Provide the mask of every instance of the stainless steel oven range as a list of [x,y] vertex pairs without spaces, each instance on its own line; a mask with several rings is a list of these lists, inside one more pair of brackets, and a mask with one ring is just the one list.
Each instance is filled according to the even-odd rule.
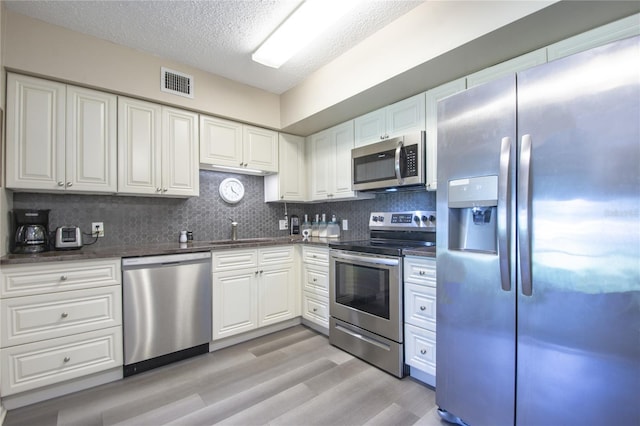
[[407,211],[403,212],[371,212],[369,223],[370,239],[365,240],[330,243],[330,324],[329,335],[330,343],[398,377],[405,376],[403,333],[403,258],[405,250],[420,247],[428,247],[435,250],[435,211]]

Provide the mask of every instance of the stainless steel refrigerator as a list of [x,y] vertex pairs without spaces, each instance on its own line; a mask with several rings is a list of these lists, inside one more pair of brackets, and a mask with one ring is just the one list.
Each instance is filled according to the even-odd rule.
[[640,38],[634,37],[568,57],[471,89],[441,101],[438,108],[437,279],[437,367],[436,402],[444,419],[474,425],[525,425],[546,426],[585,425],[640,425]]

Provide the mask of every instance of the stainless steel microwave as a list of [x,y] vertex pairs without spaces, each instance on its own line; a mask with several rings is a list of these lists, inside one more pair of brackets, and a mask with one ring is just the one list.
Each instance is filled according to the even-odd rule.
[[369,190],[421,185],[425,185],[425,144],[426,138],[425,131],[418,132],[388,139],[384,141],[361,147],[352,150],[352,176],[353,190]]

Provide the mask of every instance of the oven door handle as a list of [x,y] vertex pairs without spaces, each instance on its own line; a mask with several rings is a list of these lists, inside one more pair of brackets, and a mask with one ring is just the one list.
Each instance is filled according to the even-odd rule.
[[331,255],[334,259],[350,261],[354,261],[363,262],[371,264],[390,266],[399,266],[399,259],[382,258],[354,255],[343,253],[339,254],[333,254]]

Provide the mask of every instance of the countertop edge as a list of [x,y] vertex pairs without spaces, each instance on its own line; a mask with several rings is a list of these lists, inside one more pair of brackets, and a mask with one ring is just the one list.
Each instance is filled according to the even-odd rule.
[[235,241],[227,240],[204,242],[197,241],[190,243],[162,243],[154,245],[145,245],[133,247],[127,246],[114,246],[102,248],[93,248],[86,246],[78,250],[62,250],[50,251],[34,254],[9,254],[0,258],[0,266],[40,263],[47,262],[74,261],[117,258],[151,256],[156,255],[188,253],[229,250],[234,249],[247,249],[281,245],[310,245],[327,247],[330,242],[337,241],[336,239],[314,238],[310,241],[304,241],[300,238],[290,237],[276,237],[272,238],[239,240]]

